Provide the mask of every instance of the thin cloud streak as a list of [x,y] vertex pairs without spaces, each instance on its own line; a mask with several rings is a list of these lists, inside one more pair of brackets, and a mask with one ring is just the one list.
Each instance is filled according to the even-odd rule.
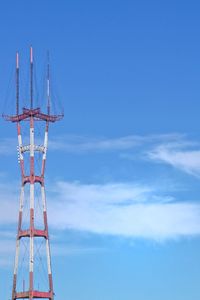
[[185,149],[187,145],[179,143],[174,143],[176,144],[171,143],[173,144],[163,144],[156,147],[151,151],[148,153],[148,157],[152,160],[161,163],[169,164],[175,168],[187,173],[191,175],[199,177],[200,175],[200,150],[186,149]]
[[86,231],[99,234],[158,240],[163,240],[172,239],[183,236],[194,236],[200,234],[200,205],[195,203],[182,202],[175,202],[169,197],[163,196],[156,193],[156,189],[152,188],[134,186],[123,184],[116,185],[118,197],[117,202],[113,194],[113,184],[101,185],[83,185],[77,182],[73,183],[60,182],[56,185],[59,192],[56,197],[57,201],[52,206],[52,202],[49,210],[51,223],[54,228],[63,229],[73,229],[82,231]]
[[[52,190],[48,192],[49,223],[52,229],[61,230],[71,229],[86,232],[90,232],[95,234],[119,236],[127,238],[140,238],[158,241],[190,236],[196,236],[200,234],[200,206],[198,203],[186,202],[176,202],[174,198],[166,193],[165,187],[151,186],[133,183],[125,183],[89,184],[83,184],[79,182],[70,182],[60,181],[51,186]],[[7,185],[7,193],[5,184],[3,195],[1,195],[1,200],[0,222],[1,226],[16,223],[18,206],[18,200],[13,202],[13,192]]]
[[50,140],[49,147],[50,150],[57,150],[67,152],[77,153],[94,152],[118,151],[132,149],[139,146],[151,143],[167,141],[174,141],[183,137],[183,135],[177,134],[164,134],[162,135],[151,135],[147,136],[131,135],[122,137],[114,138],[94,138],[74,135],[70,135],[55,137]]
[[[184,135],[176,133],[170,134],[157,134],[144,136],[142,135],[132,135],[119,137],[115,138],[99,137],[90,137],[86,136],[74,135],[55,136],[50,138],[49,145],[49,150],[53,151],[57,150],[58,151],[76,154],[82,154],[90,152],[115,152],[119,151],[122,153],[128,150],[133,150],[140,147],[147,148],[151,147],[153,145],[158,145],[164,143],[173,143],[179,139],[183,144]],[[0,142],[0,155],[12,155],[16,154],[17,150],[17,140],[14,138],[2,138]],[[23,140],[26,146],[28,143],[29,138],[27,135],[24,140]],[[38,144],[42,144],[43,140],[39,139],[37,141]],[[124,154],[124,158],[128,158],[128,154]]]

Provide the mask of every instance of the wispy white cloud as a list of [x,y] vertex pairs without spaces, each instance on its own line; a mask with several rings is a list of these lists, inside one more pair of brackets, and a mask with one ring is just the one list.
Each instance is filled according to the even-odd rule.
[[195,145],[192,144],[180,143],[169,143],[165,144],[162,144],[156,147],[148,153],[148,156],[151,160],[159,162],[168,164],[172,166],[189,174],[200,177],[200,150],[194,150],[194,149],[190,147]]
[[49,143],[49,149],[77,153],[82,153],[94,151],[104,152],[107,151],[121,151],[130,149],[154,142],[173,141],[183,138],[183,135],[177,134],[165,134],[161,135],[151,135],[147,136],[133,135],[126,136],[114,138],[103,138],[97,137],[95,138],[83,136],[71,135],[60,136],[56,137],[52,137]]
[[[194,236],[200,234],[200,204],[193,202],[176,202],[174,198],[166,193],[165,189],[161,187],[130,183],[85,184],[78,182],[57,182],[54,186],[55,188],[48,192],[49,222],[52,229],[63,230],[70,229],[98,234],[160,240],[172,239],[183,236]],[[18,200],[13,201],[12,189],[8,188],[4,187],[4,196],[1,201],[0,220],[1,226],[16,223],[17,218]],[[1,240],[7,238],[1,236]]]
[[199,235],[200,233],[200,204],[185,202],[174,202],[172,198],[160,195],[156,188],[152,188],[127,184],[88,185],[83,185],[77,182],[73,183],[63,182],[59,182],[56,187],[57,191],[56,200],[53,205],[51,201],[49,212],[52,227],[62,229],[74,229],[82,231],[86,231],[99,234],[112,235],[136,238],[144,238],[158,240],[172,239],[177,237]]
[[[94,137],[69,134],[69,135],[56,136],[52,136],[49,141],[49,150],[56,150],[64,152],[73,153],[99,152],[116,151],[123,151],[136,148],[142,146],[142,145],[146,146],[152,143],[161,143],[167,141],[172,142],[183,138],[184,136],[180,134],[176,133],[166,134],[142,135],[131,135],[118,137],[114,138],[102,137]],[[17,138],[2,138],[0,141],[0,155],[12,155],[16,153],[17,143]],[[26,133],[23,137],[23,141],[26,146],[29,142],[29,137]],[[36,136],[37,143],[42,145],[43,141],[40,136],[38,137]]]
[[[76,154],[80,154],[90,152],[101,152],[105,153],[110,152],[118,152],[120,158],[132,160],[138,159],[142,160],[148,157],[153,162],[167,163],[168,164],[191,175],[200,176],[200,144],[193,140],[187,139],[185,135],[175,133],[173,134],[160,134],[141,136],[143,135],[132,135],[113,138],[102,138],[98,137],[94,138],[85,136],[68,135],[52,137],[49,142],[49,150],[56,150]],[[1,140],[0,145],[0,155],[7,155],[16,154],[15,150],[16,148],[16,139],[6,138]],[[39,140],[39,144],[41,144],[42,140]]]

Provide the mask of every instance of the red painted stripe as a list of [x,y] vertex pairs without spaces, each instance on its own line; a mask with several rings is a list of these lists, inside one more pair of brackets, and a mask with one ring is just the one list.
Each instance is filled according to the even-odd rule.
[[32,298],[36,298],[53,299],[53,294],[52,292],[48,292],[38,291],[35,290],[33,291],[19,292],[15,294],[15,299],[30,298],[30,299]]
[[33,290],[33,272],[29,272],[29,289],[31,293]]

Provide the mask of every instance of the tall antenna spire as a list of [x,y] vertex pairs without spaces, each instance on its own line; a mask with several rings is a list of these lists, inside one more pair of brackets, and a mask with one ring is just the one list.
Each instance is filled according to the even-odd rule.
[[[49,72],[49,63],[48,66],[47,75],[48,87],[47,91],[48,101],[48,113],[42,112],[40,107],[33,109],[33,53],[31,46],[30,51],[30,108],[23,108],[21,113],[19,113],[19,61],[18,52],[16,55],[16,109],[17,113],[14,115],[2,115],[5,119],[17,125],[18,147],[18,160],[20,165],[21,181],[21,187],[20,202],[16,243],[16,251],[13,277],[12,300],[16,300],[29,299],[29,300],[42,299],[54,300],[54,294],[52,273],[47,213],[45,189],[45,170],[48,145],[48,141],[49,123],[53,123],[63,118],[63,115],[50,115],[50,92],[49,83],[50,79]],[[41,256],[40,247],[46,243],[46,267],[40,262]],[[23,143],[23,133],[28,129],[30,133],[28,145]],[[44,139],[42,145],[37,143],[40,138],[41,130],[44,129]],[[27,281],[26,287],[24,280],[21,286],[21,278],[18,274],[24,274]],[[37,213],[37,201],[41,201],[41,213]],[[29,152],[30,160],[25,159],[24,152]],[[45,272],[45,279],[42,285],[41,273],[44,277]],[[25,252],[22,256],[21,248],[23,252],[23,246],[25,244]],[[26,199],[29,203],[26,208],[24,205]],[[27,248],[30,254],[25,256]],[[37,126],[34,125],[38,121],[40,121]],[[37,283],[41,285],[37,288]],[[41,121],[46,127],[42,126]],[[40,188],[39,197],[37,196]],[[26,246],[29,241],[29,247]],[[27,215],[29,220],[27,223]],[[39,241],[39,248],[37,247]],[[41,243],[38,239],[42,240]]]
[[33,50],[31,46],[30,49],[30,108],[33,109]]
[[20,114],[19,113],[19,55],[17,51],[16,56],[16,115]]
[[47,53],[47,112],[49,116],[50,114],[50,63],[49,54],[49,50]]

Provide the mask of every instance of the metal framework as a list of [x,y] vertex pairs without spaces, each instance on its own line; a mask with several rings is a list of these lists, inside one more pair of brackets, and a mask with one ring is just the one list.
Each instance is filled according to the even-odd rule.
[[[47,215],[45,188],[45,168],[48,143],[48,139],[49,123],[53,123],[59,120],[63,117],[63,114],[59,115],[50,115],[50,80],[49,61],[48,59],[47,74],[47,113],[43,113],[40,108],[34,108],[33,81],[33,51],[30,47],[30,108],[23,108],[20,114],[19,109],[19,56],[17,52],[16,57],[16,114],[11,116],[5,115],[3,116],[6,120],[17,124],[18,146],[18,153],[21,172],[21,187],[20,202],[16,243],[16,251],[14,269],[12,295],[12,300],[26,298],[30,299],[37,298],[46,298],[52,300],[54,299],[54,295],[52,275],[51,261]],[[44,239],[46,243],[46,253],[48,276],[48,283],[49,289],[44,291],[36,289],[34,283],[34,241],[36,237],[39,238]],[[29,286],[27,290],[17,290],[18,272],[20,249],[20,244],[22,239],[29,239],[29,272],[28,276],[29,280]],[[41,192],[43,227],[42,229],[36,228],[35,223],[35,214],[34,210],[35,206],[35,183],[40,185]],[[23,221],[24,193],[25,185],[29,185],[29,224],[28,228],[23,228]],[[43,145],[35,145],[35,138],[34,125],[36,121],[40,121],[45,122],[45,125]],[[29,138],[29,145],[24,145],[22,141],[22,135],[21,126],[23,121],[28,121],[27,125],[28,125],[30,131]],[[34,158],[37,152],[42,153],[41,170],[39,174],[35,174],[35,162]],[[30,173],[28,174],[25,173],[26,162],[24,159],[25,152],[29,152],[29,157],[28,162]]]

